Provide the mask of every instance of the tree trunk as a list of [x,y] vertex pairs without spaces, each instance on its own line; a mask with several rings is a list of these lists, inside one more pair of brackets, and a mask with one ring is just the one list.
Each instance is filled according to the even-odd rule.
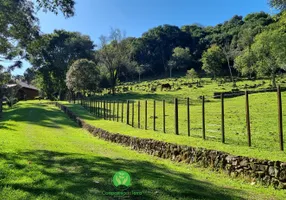
[[141,74],[139,72],[139,82],[141,82]]
[[275,88],[276,86],[276,78],[275,74],[272,74],[272,80],[271,78],[272,83],[272,87]]
[[170,69],[170,78],[172,78],[172,67],[170,67],[169,71]]
[[230,74],[232,83],[233,83],[233,87],[235,85],[233,77],[231,68],[229,58],[227,58],[227,62]]

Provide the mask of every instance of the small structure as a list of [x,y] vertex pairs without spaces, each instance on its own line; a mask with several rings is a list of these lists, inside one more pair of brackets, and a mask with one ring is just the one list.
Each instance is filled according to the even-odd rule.
[[18,87],[20,89],[17,92],[16,98],[19,100],[31,100],[35,99],[35,97],[39,96],[39,89],[33,86],[21,81],[16,81],[18,82],[14,84],[10,84],[4,85],[8,88]]

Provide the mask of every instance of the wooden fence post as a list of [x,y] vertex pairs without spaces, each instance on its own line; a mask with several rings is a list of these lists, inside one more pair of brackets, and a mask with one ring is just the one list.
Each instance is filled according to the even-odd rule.
[[138,102],[138,128],[140,128],[140,99]]
[[103,104],[103,117],[105,121],[106,119],[106,101],[104,99]]
[[111,122],[112,118],[112,101],[109,101],[109,119]]
[[165,123],[166,125],[165,121],[166,123],[165,119],[166,115],[165,114],[165,100],[163,100],[163,132],[166,133],[166,130]]
[[129,100],[127,100],[127,114],[126,118],[127,116],[126,122],[129,126]]
[[283,151],[284,149],[283,132],[283,119],[282,106],[281,89],[279,85],[277,88],[278,105],[278,128],[279,134],[280,150]]
[[222,143],[225,143],[225,122],[224,118],[225,120],[224,113],[224,93],[221,93],[221,129],[222,139]]
[[113,121],[115,121],[115,101],[113,101]]
[[103,100],[101,100],[100,103],[100,116],[102,119],[103,113]]
[[190,98],[187,98],[187,122],[188,136],[190,136]]
[[132,127],[134,127],[134,100],[132,103]]
[[175,103],[174,101],[175,107],[175,134],[178,135],[179,135],[179,131],[178,116],[178,100],[179,99],[175,98]]
[[154,99],[153,108],[153,129],[155,132],[156,128],[156,102]]
[[109,120],[109,101],[107,99],[106,104],[106,119]]
[[97,116],[97,102],[98,104],[97,100],[94,99],[94,107],[93,111],[95,116]]
[[122,101],[122,105],[121,114],[121,121],[123,124],[124,120],[124,101]]
[[205,132],[205,98],[206,97],[202,96],[202,136],[204,140],[206,139]]
[[148,104],[147,106],[148,103],[146,99],[145,101],[145,130],[147,130],[147,112]]
[[248,93],[249,95],[248,91],[245,91],[246,103],[246,123],[247,129],[248,141],[248,145],[250,148],[251,144],[251,135],[250,120],[249,105],[249,100]]
[[117,101],[117,123],[119,120],[119,101]]

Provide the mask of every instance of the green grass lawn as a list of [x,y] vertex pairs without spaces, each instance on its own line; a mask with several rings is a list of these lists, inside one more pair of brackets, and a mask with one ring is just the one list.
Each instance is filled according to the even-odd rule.
[[[12,109],[6,110],[0,124],[0,199],[103,199],[115,199],[111,197],[102,196],[102,192],[111,191],[117,191],[111,182],[112,175],[119,170],[124,170],[130,173],[132,180],[132,186],[128,189],[144,193],[139,197],[134,196],[129,199],[239,199],[286,199],[285,192],[257,185],[251,186],[248,181],[237,179],[233,180],[226,175],[213,172],[207,169],[198,168],[189,165],[173,163],[169,160],[165,160],[132,151],[127,148],[101,140],[97,139],[78,127],[53,105],[41,104],[37,101],[20,102]],[[87,114],[85,118],[91,118]]]
[[[286,153],[280,151],[278,128],[277,95],[275,92],[249,94],[252,147],[248,147],[248,143],[246,127],[245,104],[245,96],[225,99],[225,137],[226,144],[221,144],[221,104],[219,99],[213,99],[210,95],[218,88],[217,83],[207,81],[203,88],[189,88],[185,87],[178,91],[158,91],[154,93],[150,93],[138,90],[127,93],[113,95],[105,95],[100,99],[111,101],[117,101],[124,102],[123,113],[123,124],[121,123],[102,120],[102,116],[98,118],[90,118],[87,113],[81,112],[82,107],[69,105],[76,112],[83,115],[90,123],[96,126],[110,131],[147,138],[151,138],[193,146],[204,147],[228,152],[237,155],[249,156],[263,159],[278,160],[286,161]],[[126,125],[127,106],[126,101],[128,99],[134,102],[134,127],[138,128],[138,100],[141,104],[140,109],[140,130],[131,127]],[[201,102],[197,99],[201,95],[207,95],[205,107],[206,119],[206,142],[202,138],[202,107]],[[179,136],[175,136],[174,119],[174,105],[172,101],[174,97],[179,98]],[[187,137],[187,114],[186,97],[190,97],[191,101],[190,110],[190,133],[191,137]],[[283,122],[284,132],[286,129],[286,111],[285,113],[286,92],[282,92],[283,111]],[[166,100],[166,134],[163,133],[163,111],[162,100]],[[156,100],[156,131],[153,131],[153,101]],[[147,121],[148,127],[147,131],[143,130],[145,123],[145,102],[142,100],[148,100]],[[250,85],[259,83],[263,80],[257,81],[249,81],[239,82],[236,84],[240,87],[246,84]],[[109,115],[113,115],[113,104],[107,111]],[[119,121],[121,121],[122,103],[119,106]],[[130,125],[132,121],[132,104],[130,104]],[[218,87],[231,88],[230,83]],[[115,116],[117,113],[117,105],[115,105]],[[131,87],[135,88],[136,84]]]

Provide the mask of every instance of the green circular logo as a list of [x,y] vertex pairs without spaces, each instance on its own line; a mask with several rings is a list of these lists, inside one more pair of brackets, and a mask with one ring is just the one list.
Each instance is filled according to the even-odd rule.
[[131,178],[129,174],[127,172],[123,171],[119,171],[115,173],[112,180],[114,185],[117,187],[120,186],[124,186],[129,187],[131,184]]

